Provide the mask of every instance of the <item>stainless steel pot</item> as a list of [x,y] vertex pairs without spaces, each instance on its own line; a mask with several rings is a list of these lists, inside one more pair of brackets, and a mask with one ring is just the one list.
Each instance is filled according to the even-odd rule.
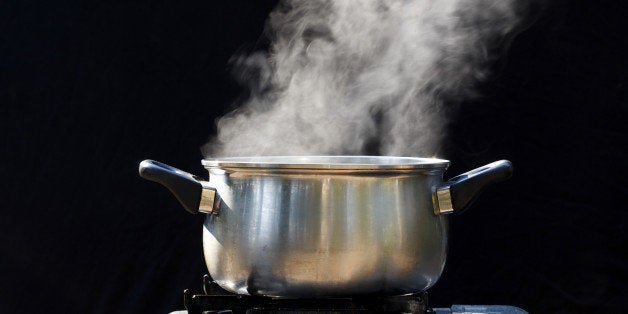
[[509,161],[498,161],[463,174],[445,182],[441,179],[449,163],[445,160],[421,158],[356,156],[287,156],[283,157],[255,157],[208,159],[201,161],[210,174],[208,181],[161,163],[145,159],[140,165],[140,176],[158,182],[170,189],[188,211],[207,214],[203,229],[204,255],[210,275],[224,289],[240,294],[286,297],[322,297],[371,294],[398,295],[420,292],[432,286],[438,279],[444,267],[447,251],[447,213],[462,212],[486,185],[506,179],[511,175],[512,167]]

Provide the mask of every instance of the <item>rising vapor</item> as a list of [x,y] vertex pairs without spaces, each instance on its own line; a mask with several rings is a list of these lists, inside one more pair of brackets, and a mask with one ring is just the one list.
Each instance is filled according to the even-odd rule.
[[474,95],[475,86],[488,75],[488,67],[496,57],[496,52],[506,44],[520,22],[521,5],[512,0],[402,0],[382,1],[371,0],[321,1],[283,1],[271,14],[268,21],[267,32],[272,41],[270,51],[236,59],[243,71],[238,76],[247,78],[251,97],[242,107],[218,120],[218,134],[203,148],[206,157],[276,155],[376,154],[406,156],[437,156],[446,132],[447,118],[453,105]]

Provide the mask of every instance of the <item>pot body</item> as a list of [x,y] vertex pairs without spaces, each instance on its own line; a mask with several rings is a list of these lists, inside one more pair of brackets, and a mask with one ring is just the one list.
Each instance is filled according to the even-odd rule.
[[220,159],[208,159],[201,161],[210,172],[209,182],[161,162],[146,159],[140,163],[139,172],[143,178],[160,183],[171,191],[187,211],[207,213],[203,228],[204,254],[208,270],[214,281],[227,290],[239,294],[297,298],[411,294],[427,289],[437,281],[444,267],[447,249],[447,223],[445,214],[463,212],[486,186],[510,178],[513,164],[506,160],[497,161],[469,171],[442,182],[443,173],[449,164],[446,160],[426,158],[370,156],[269,156],[265,157],[236,157]]
[[204,255],[209,272],[215,282],[225,289],[240,294],[291,297],[321,297],[376,294],[381,295],[400,295],[424,291],[438,280],[445,264],[447,249],[447,216],[435,214],[432,199],[434,188],[442,182],[444,168],[378,171],[329,170],[303,171],[291,169],[277,169],[270,171],[242,171],[208,167],[210,174],[209,184],[221,198],[215,202],[216,213],[207,215],[203,228]]

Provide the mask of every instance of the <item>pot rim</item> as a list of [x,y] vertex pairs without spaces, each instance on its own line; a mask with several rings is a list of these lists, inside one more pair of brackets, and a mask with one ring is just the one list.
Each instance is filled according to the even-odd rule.
[[424,169],[446,169],[449,164],[448,160],[433,158],[409,157],[385,156],[347,155],[319,155],[315,156],[261,156],[239,157],[209,158],[201,161],[202,165],[208,169],[242,168],[249,169],[309,169],[316,170],[320,169],[331,170],[401,170]]

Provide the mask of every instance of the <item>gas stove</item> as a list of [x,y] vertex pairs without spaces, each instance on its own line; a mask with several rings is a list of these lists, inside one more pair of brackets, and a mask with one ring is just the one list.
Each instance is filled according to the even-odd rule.
[[189,289],[184,290],[184,305],[186,310],[170,312],[173,314],[245,313],[249,314],[258,313],[388,313],[421,313],[444,314],[526,314],[527,312],[514,306],[496,305],[453,305],[448,308],[428,308],[428,296],[427,292],[411,295],[390,297],[378,296],[367,296],[340,298],[314,298],[290,299],[237,295],[224,290],[211,280],[210,275],[204,275],[203,280],[203,293],[195,294]]

